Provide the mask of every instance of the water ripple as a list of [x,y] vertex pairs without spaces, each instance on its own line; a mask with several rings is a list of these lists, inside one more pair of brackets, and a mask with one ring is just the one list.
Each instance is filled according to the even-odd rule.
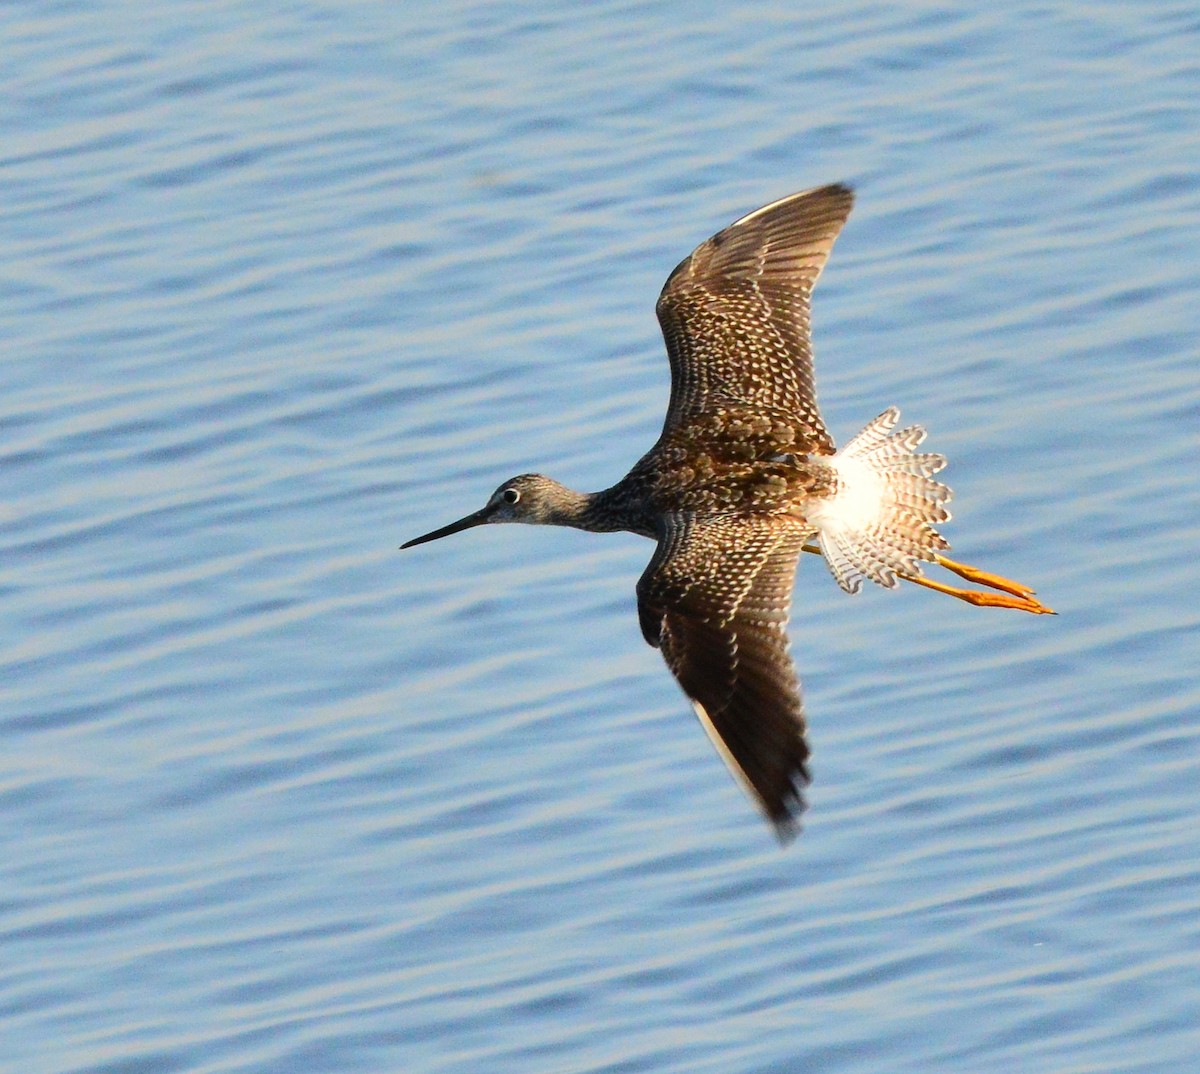
[[[1196,613],[1195,332],[1195,18],[1187,12],[890,9],[861,4],[790,15],[757,3],[690,14],[610,3],[585,14],[516,6],[292,7],[229,3],[5,9],[12,119],[0,170],[0,229],[7,243],[5,413],[0,416],[0,595],[8,630],[0,651],[0,800],[5,810],[0,1019],[14,1071],[771,1071],[1188,1069],[1197,1047]],[[668,387],[652,299],[684,252],[734,216],[793,189],[842,177],[858,184],[860,200],[817,295],[816,326],[821,403],[840,441],[893,402],[951,457],[956,554],[1035,584],[1059,618],[989,614],[919,591],[842,596],[814,558],[800,570],[792,635],[810,717],[815,777],[801,840],[782,854],[714,755],[636,622],[633,588],[651,549],[641,538],[497,528],[401,555],[402,540],[476,508],[505,475],[538,469],[591,489],[613,482],[657,434]]]

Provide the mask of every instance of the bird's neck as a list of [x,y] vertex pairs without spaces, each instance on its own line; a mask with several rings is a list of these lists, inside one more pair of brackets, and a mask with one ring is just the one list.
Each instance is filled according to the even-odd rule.
[[592,525],[591,506],[594,494],[584,493],[559,485],[555,491],[552,503],[542,521],[546,524],[588,530],[596,528]]
[[621,484],[593,493],[570,493],[578,499],[573,505],[574,511],[573,517],[562,524],[593,532],[613,532],[624,531],[637,533],[646,536],[655,536],[649,522],[636,507],[636,500],[627,495]]

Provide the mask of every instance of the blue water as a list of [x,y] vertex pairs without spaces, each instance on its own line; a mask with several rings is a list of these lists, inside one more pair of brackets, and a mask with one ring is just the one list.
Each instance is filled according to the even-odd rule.
[[[232,2],[79,4],[63,0],[0,8],[6,90],[0,168],[0,388],[0,1067],[16,1072],[429,1072],[438,1074],[1155,1072],[1191,1070],[1200,1049],[1200,494],[1198,444],[1200,21],[1190,4],[641,4]],[[951,459],[956,554],[1036,586],[1058,618],[976,609],[912,587],[846,598],[814,559],[800,570],[792,632],[817,751],[804,836],[783,852],[724,770],[636,621],[632,588],[651,550],[640,538],[501,526],[400,554],[401,541],[476,508],[505,476],[537,468],[584,489],[611,484],[657,435],[668,383],[652,302],[671,267],[709,233],[772,198],[838,178],[855,183],[860,199],[816,296],[817,376],[826,418],[840,441],[893,402]]]

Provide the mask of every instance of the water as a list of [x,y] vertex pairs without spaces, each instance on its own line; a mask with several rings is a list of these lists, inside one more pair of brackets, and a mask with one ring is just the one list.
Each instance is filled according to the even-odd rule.
[[[1196,278],[1200,277],[1200,184],[1195,177],[1200,23],[1187,5],[1036,5],[725,5],[312,3],[8,4],[0,14],[7,78],[0,229],[4,250],[0,548],[2,766],[0,1065],[19,1072],[659,1072],[1156,1071],[1188,1068],[1200,1049],[1197,488]],[[696,243],[743,212],[791,191],[838,178],[856,183],[860,201],[816,297],[818,380],[827,420],[840,441],[893,402],[951,458],[957,555],[1036,585],[1058,619],[979,610],[914,589],[845,599],[814,559],[800,571],[792,633],[811,718],[816,780],[802,840],[783,853],[725,772],[635,622],[633,588],[651,549],[640,539],[504,527],[399,554],[400,541],[476,508],[504,476],[535,468],[587,489],[611,483],[656,435],[667,377],[651,306],[665,275]]]

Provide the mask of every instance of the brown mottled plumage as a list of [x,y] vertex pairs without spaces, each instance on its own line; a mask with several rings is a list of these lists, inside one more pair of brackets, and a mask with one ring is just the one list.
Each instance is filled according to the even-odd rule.
[[[481,524],[507,522],[564,525],[592,531],[624,530],[656,539],[657,549],[637,586],[639,619],[645,640],[660,649],[718,751],[784,840],[795,832],[809,755],[799,685],[788,651],[786,629],[797,561],[814,535],[842,589],[857,592],[864,577],[893,588],[902,577],[973,602],[1045,613],[1028,588],[940,557],[946,545],[932,524],[946,520],[950,490],[932,477],[946,462],[941,456],[915,452],[925,433],[917,426],[894,432],[898,411],[889,408],[838,454],[815,401],[810,330],[810,294],[853,204],[853,191],[840,183],[797,194],[749,214],[698,247],[669,277],[656,306],[673,373],[670,400],[660,439],[618,484],[599,493],[580,494],[538,474],[521,475],[501,485],[478,513],[404,544],[405,548]],[[1007,595],[957,589],[921,578],[920,561],[933,561]]]

